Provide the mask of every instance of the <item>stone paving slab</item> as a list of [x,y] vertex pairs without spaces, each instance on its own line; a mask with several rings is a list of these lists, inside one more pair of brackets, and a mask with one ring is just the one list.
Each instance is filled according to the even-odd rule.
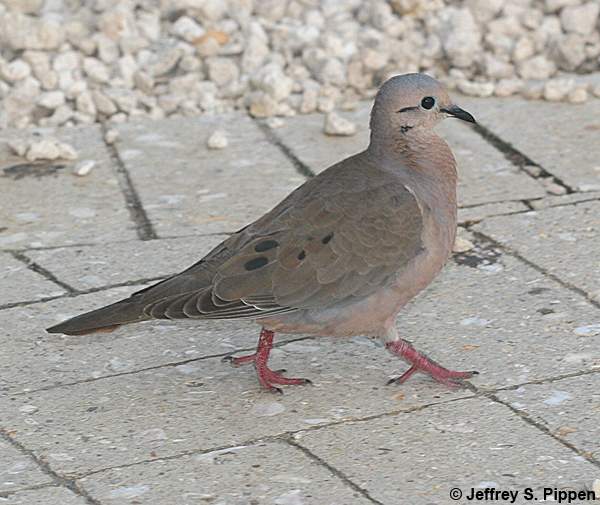
[[[53,481],[48,475],[42,472],[32,458],[22,453],[15,448],[7,441],[0,439],[0,496],[5,492],[13,491],[35,485],[41,485]],[[1,497],[0,503],[4,503]],[[26,415],[23,411],[22,415]]]
[[31,270],[22,262],[5,253],[0,253],[0,284],[2,288],[0,291],[0,306],[12,303],[23,301],[35,300],[53,296],[58,296],[64,294],[65,290],[56,284],[48,280],[39,274]]
[[500,98],[469,98],[464,100],[465,107],[476,112],[477,120],[496,135],[513,146],[554,175],[560,178],[576,191],[600,191],[600,145],[598,141],[600,129],[600,100],[594,99],[580,105],[534,101],[511,97],[506,99]]
[[546,209],[544,208],[567,205],[582,202],[596,200],[600,200],[600,192],[586,192],[584,193],[574,193],[557,196],[550,195],[544,198],[536,200],[532,200],[530,203],[533,208],[537,210]]
[[[457,158],[459,177],[459,205],[471,205],[510,200],[518,200],[543,197],[546,193],[539,183],[515,167],[499,152],[469,127],[456,121],[450,119],[441,123],[437,131],[447,140]],[[339,113],[356,123],[358,130],[356,135],[349,137],[331,137],[323,134],[323,116],[319,114],[291,118],[287,118],[285,126],[274,130],[274,134],[282,140],[300,160],[310,167],[314,172],[319,172],[337,161],[363,150],[368,144],[369,132],[368,128],[370,108],[370,104],[362,104],[354,111]]]
[[0,499],[1,505],[84,505],[88,503],[83,497],[75,494],[66,488],[58,487],[46,487],[39,489],[22,491],[10,495],[5,499]]
[[[252,322],[228,321],[203,322],[187,321],[158,321],[128,326],[111,333],[100,333],[81,336],[69,336],[45,333],[44,329],[69,317],[118,300],[143,287],[139,285],[123,287],[81,296],[64,298],[0,311],[0,391],[15,393],[79,381],[83,381],[216,354],[226,354],[241,348],[253,349],[258,339],[259,327]],[[278,338],[282,342],[292,337]]]
[[[108,152],[102,138],[99,126],[79,126],[75,128],[53,129],[38,128],[30,132],[19,130],[7,130],[0,133],[0,222],[5,229],[0,230],[0,248],[36,247],[84,243],[97,243],[137,237]],[[86,177],[72,175],[72,162],[53,162],[49,165],[34,166],[25,161],[10,154],[6,141],[27,137],[40,132],[71,144],[78,151],[80,160],[96,160],[96,165]],[[11,168],[22,164],[29,166],[24,171]],[[58,170],[51,167],[64,166]]]
[[161,460],[125,468],[105,471],[82,479],[78,482],[90,495],[102,503],[113,504],[130,504],[134,499],[136,504],[161,505],[196,503],[213,503],[237,505],[249,504],[300,505],[345,504],[362,505],[373,503],[348,486],[322,466],[310,459],[298,449],[283,443],[269,443],[223,450],[210,453],[182,457],[168,461]]
[[[502,202],[480,205],[472,207],[458,208],[458,223],[470,223],[480,221],[488,217],[505,214],[523,212],[528,210],[528,207],[522,202],[513,201],[511,202]],[[539,202],[544,200],[535,200]]]
[[208,236],[112,243],[108,243],[101,246],[83,246],[43,250],[28,250],[24,254],[76,289],[84,290],[131,281],[167,276],[183,270],[197,262],[228,236],[226,235],[212,235]]
[[[230,233],[241,228],[270,209],[304,180],[278,148],[271,143],[257,125],[246,114],[237,113],[228,115],[170,119],[150,122],[132,122],[119,125],[120,139],[116,146],[155,230],[160,237],[202,233]],[[211,150],[206,147],[206,139],[217,129],[225,129],[230,145],[224,150]]]
[[[573,293],[509,256],[485,248],[472,250],[455,258],[462,265],[450,264],[427,291],[401,313],[398,320],[400,334],[449,367],[479,370],[482,374],[473,380],[482,387],[501,387],[587,369],[597,363],[600,357],[592,339],[580,334],[582,330],[599,323],[600,311]],[[17,363],[8,369],[4,387],[14,392],[106,376],[184,360],[225,353],[241,348],[254,348],[259,327],[251,322],[225,321],[157,321],[128,326],[111,333],[72,337],[44,334],[45,327],[77,314],[117,300],[137,290],[141,286],[130,286],[88,295],[67,298],[0,311],[0,327],[4,328],[3,363]],[[127,262],[116,261],[111,266],[100,265],[102,272],[113,271],[119,280],[125,280],[132,272]],[[140,242],[129,242],[115,246],[115,257],[132,257]],[[180,254],[178,243],[174,254],[163,245],[157,261],[166,268]],[[80,267],[74,259],[61,274],[71,281],[75,279]],[[555,360],[548,360],[535,350],[540,344],[551,350]],[[86,253],[91,259],[103,254],[99,247],[89,249]],[[27,363],[19,359],[25,347],[30,354]],[[400,373],[404,366],[398,362],[392,369]],[[278,341],[290,339],[295,336],[279,335]],[[143,243],[150,244],[167,242],[160,240]]]
[[[48,462],[52,469],[62,474],[77,475],[112,467],[190,452],[243,444],[247,441],[332,422],[415,408],[431,403],[473,395],[469,390],[451,390],[432,383],[415,383],[408,387],[384,386],[398,360],[364,338],[349,343],[324,338],[318,344],[307,341],[291,343],[273,351],[270,362],[272,369],[287,368],[289,376],[303,376],[312,379],[315,385],[290,387],[282,397],[259,389],[253,366],[233,368],[216,357],[176,367],[167,367],[0,399],[0,425],[15,433],[15,438]],[[24,405],[34,405],[38,409],[27,417],[19,411]]]
[[[290,373],[311,378],[316,386],[291,388],[280,398],[259,390],[252,366],[234,370],[214,357],[176,367],[162,368],[16,396],[0,404],[0,424],[16,432],[17,439],[47,459],[55,470],[70,473],[85,472],[151,458],[153,453],[163,457],[188,451],[240,444],[248,440],[317,424],[411,408],[471,393],[449,390],[420,375],[398,389],[383,387],[384,379],[407,369],[405,365],[367,339],[338,340],[325,338],[291,343],[273,352],[272,368],[286,367]],[[593,368],[600,360],[595,339],[575,334],[575,329],[588,324],[600,312],[581,298],[507,255],[494,262],[473,267],[452,264],[437,283],[402,315],[398,324],[401,334],[444,365],[459,369],[477,369],[482,373],[471,382],[485,388],[503,387]],[[113,374],[180,358],[191,349],[193,358],[214,351],[214,343],[207,344],[206,335],[223,335],[212,322],[189,338],[176,323],[167,327],[139,324],[108,335],[70,338],[79,347],[67,353],[61,363],[70,378]],[[52,374],[42,367],[53,360],[41,351],[13,381],[43,382]],[[26,404],[40,408],[25,423],[18,409]],[[49,457],[60,446],[59,458]],[[269,423],[263,423],[260,417],[269,417]],[[553,314],[541,309],[554,308]]]
[[[600,310],[588,303],[581,295],[575,294],[509,255],[493,256],[498,253],[484,246],[455,257],[462,265],[449,265],[427,291],[404,310],[398,317],[397,327],[401,336],[413,342],[417,348],[445,366],[460,370],[478,370],[481,374],[471,379],[472,383],[484,389],[499,388],[593,368],[600,363],[600,350],[595,339],[577,334],[577,328],[586,327],[599,321]],[[415,380],[429,380],[423,377]]]
[[330,427],[296,436],[298,442],[363,488],[375,499],[386,505],[396,505],[401,502],[401,497],[410,497],[410,504],[421,505],[455,503],[449,497],[450,490],[455,487],[462,491],[464,498],[456,503],[470,503],[466,500],[471,488],[493,487],[502,490],[519,490],[521,494],[518,504],[531,503],[523,499],[523,489],[532,487],[542,502],[541,487],[590,487],[599,472],[598,468],[551,438],[526,423],[506,407],[482,398],[477,398],[428,407],[417,412],[376,419],[369,422]]
[[600,226],[600,200],[572,205],[555,207],[517,215],[491,218],[475,226],[475,229],[514,249],[529,260],[542,267],[562,280],[583,289],[593,297],[600,301]]
[[598,420],[600,415],[600,373],[585,375],[544,384],[534,384],[522,386],[515,390],[503,391],[498,394],[499,398],[510,403],[513,407],[525,413],[536,421],[549,429],[552,433],[588,453],[597,460],[600,460],[600,429]]

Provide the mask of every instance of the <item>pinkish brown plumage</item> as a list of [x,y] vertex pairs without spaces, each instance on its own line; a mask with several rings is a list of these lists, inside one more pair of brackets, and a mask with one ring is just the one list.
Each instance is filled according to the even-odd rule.
[[46,330],[50,332],[73,334],[112,330],[120,325],[152,319],[254,319],[263,327],[256,354],[231,360],[234,365],[254,362],[262,387],[279,391],[275,384],[302,384],[305,379],[290,379],[270,370],[267,363],[275,332],[336,336],[366,335],[382,338],[388,350],[409,362],[412,367],[395,382],[403,382],[415,372],[425,372],[443,384],[454,385],[456,380],[470,377],[475,372],[455,372],[444,368],[418,352],[397,334],[394,320],[402,307],[428,285],[439,272],[450,255],[456,231],[456,166],[450,147],[431,129],[445,116],[454,116],[474,123],[472,116],[453,104],[441,84],[424,74],[408,74],[390,79],[382,87],[376,97],[371,116],[371,140],[367,149],[332,166],[298,188],[268,213],[227,239],[196,264],[182,272],[116,303],[76,317]]

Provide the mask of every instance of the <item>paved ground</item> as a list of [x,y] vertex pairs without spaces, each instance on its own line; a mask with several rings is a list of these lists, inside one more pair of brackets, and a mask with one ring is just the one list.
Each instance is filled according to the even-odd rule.
[[[450,391],[420,375],[400,387],[384,387],[385,380],[406,367],[368,339],[335,340],[283,337],[273,355],[273,365],[312,379],[315,387],[288,388],[281,398],[259,390],[252,368],[233,369],[221,362],[222,356],[253,349],[258,328],[246,322],[179,323],[161,322],[130,327],[111,334],[71,337],[46,334],[42,329],[67,317],[122,297],[143,285],[188,266],[231,232],[264,212],[307,177],[366,144],[367,107],[346,114],[362,125],[355,138],[329,138],[321,135],[322,117],[305,116],[287,120],[284,127],[272,130],[241,115],[122,124],[117,145],[105,146],[99,126],[53,132],[98,164],[87,178],[74,177],[69,166],[15,167],[23,162],[9,156],[4,141],[24,132],[0,132],[0,400],[0,504],[208,504],[231,505],[446,504],[454,486],[468,496],[472,487],[520,491],[516,503],[527,503],[524,488],[532,488],[541,502],[543,487],[584,491],[600,484],[600,208],[600,100],[579,106],[494,99],[463,99],[461,103],[481,121],[476,129],[448,120],[441,129],[455,150],[460,165],[460,235],[476,244],[472,250],[456,255],[439,279],[402,314],[397,323],[400,333],[447,366],[481,371],[465,390]],[[207,151],[204,140],[219,125],[229,132],[230,146],[224,151]]]

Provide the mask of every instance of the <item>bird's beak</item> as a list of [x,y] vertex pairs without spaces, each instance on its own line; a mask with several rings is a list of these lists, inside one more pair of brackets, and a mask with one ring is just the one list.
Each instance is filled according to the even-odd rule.
[[444,108],[440,109],[442,113],[443,112],[449,115],[468,122],[472,123],[476,123],[475,119],[470,113],[455,105],[453,105],[448,108]]

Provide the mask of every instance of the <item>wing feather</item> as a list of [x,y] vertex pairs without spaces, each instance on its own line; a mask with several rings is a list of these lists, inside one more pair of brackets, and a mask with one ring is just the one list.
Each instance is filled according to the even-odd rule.
[[180,274],[135,294],[144,304],[144,315],[159,318],[192,318],[219,319],[269,317],[298,310],[325,307],[371,295],[393,280],[400,270],[422,251],[422,215],[414,194],[405,187],[396,175],[373,166],[357,155],[325,171],[296,190],[269,213],[227,239],[204,258]]

